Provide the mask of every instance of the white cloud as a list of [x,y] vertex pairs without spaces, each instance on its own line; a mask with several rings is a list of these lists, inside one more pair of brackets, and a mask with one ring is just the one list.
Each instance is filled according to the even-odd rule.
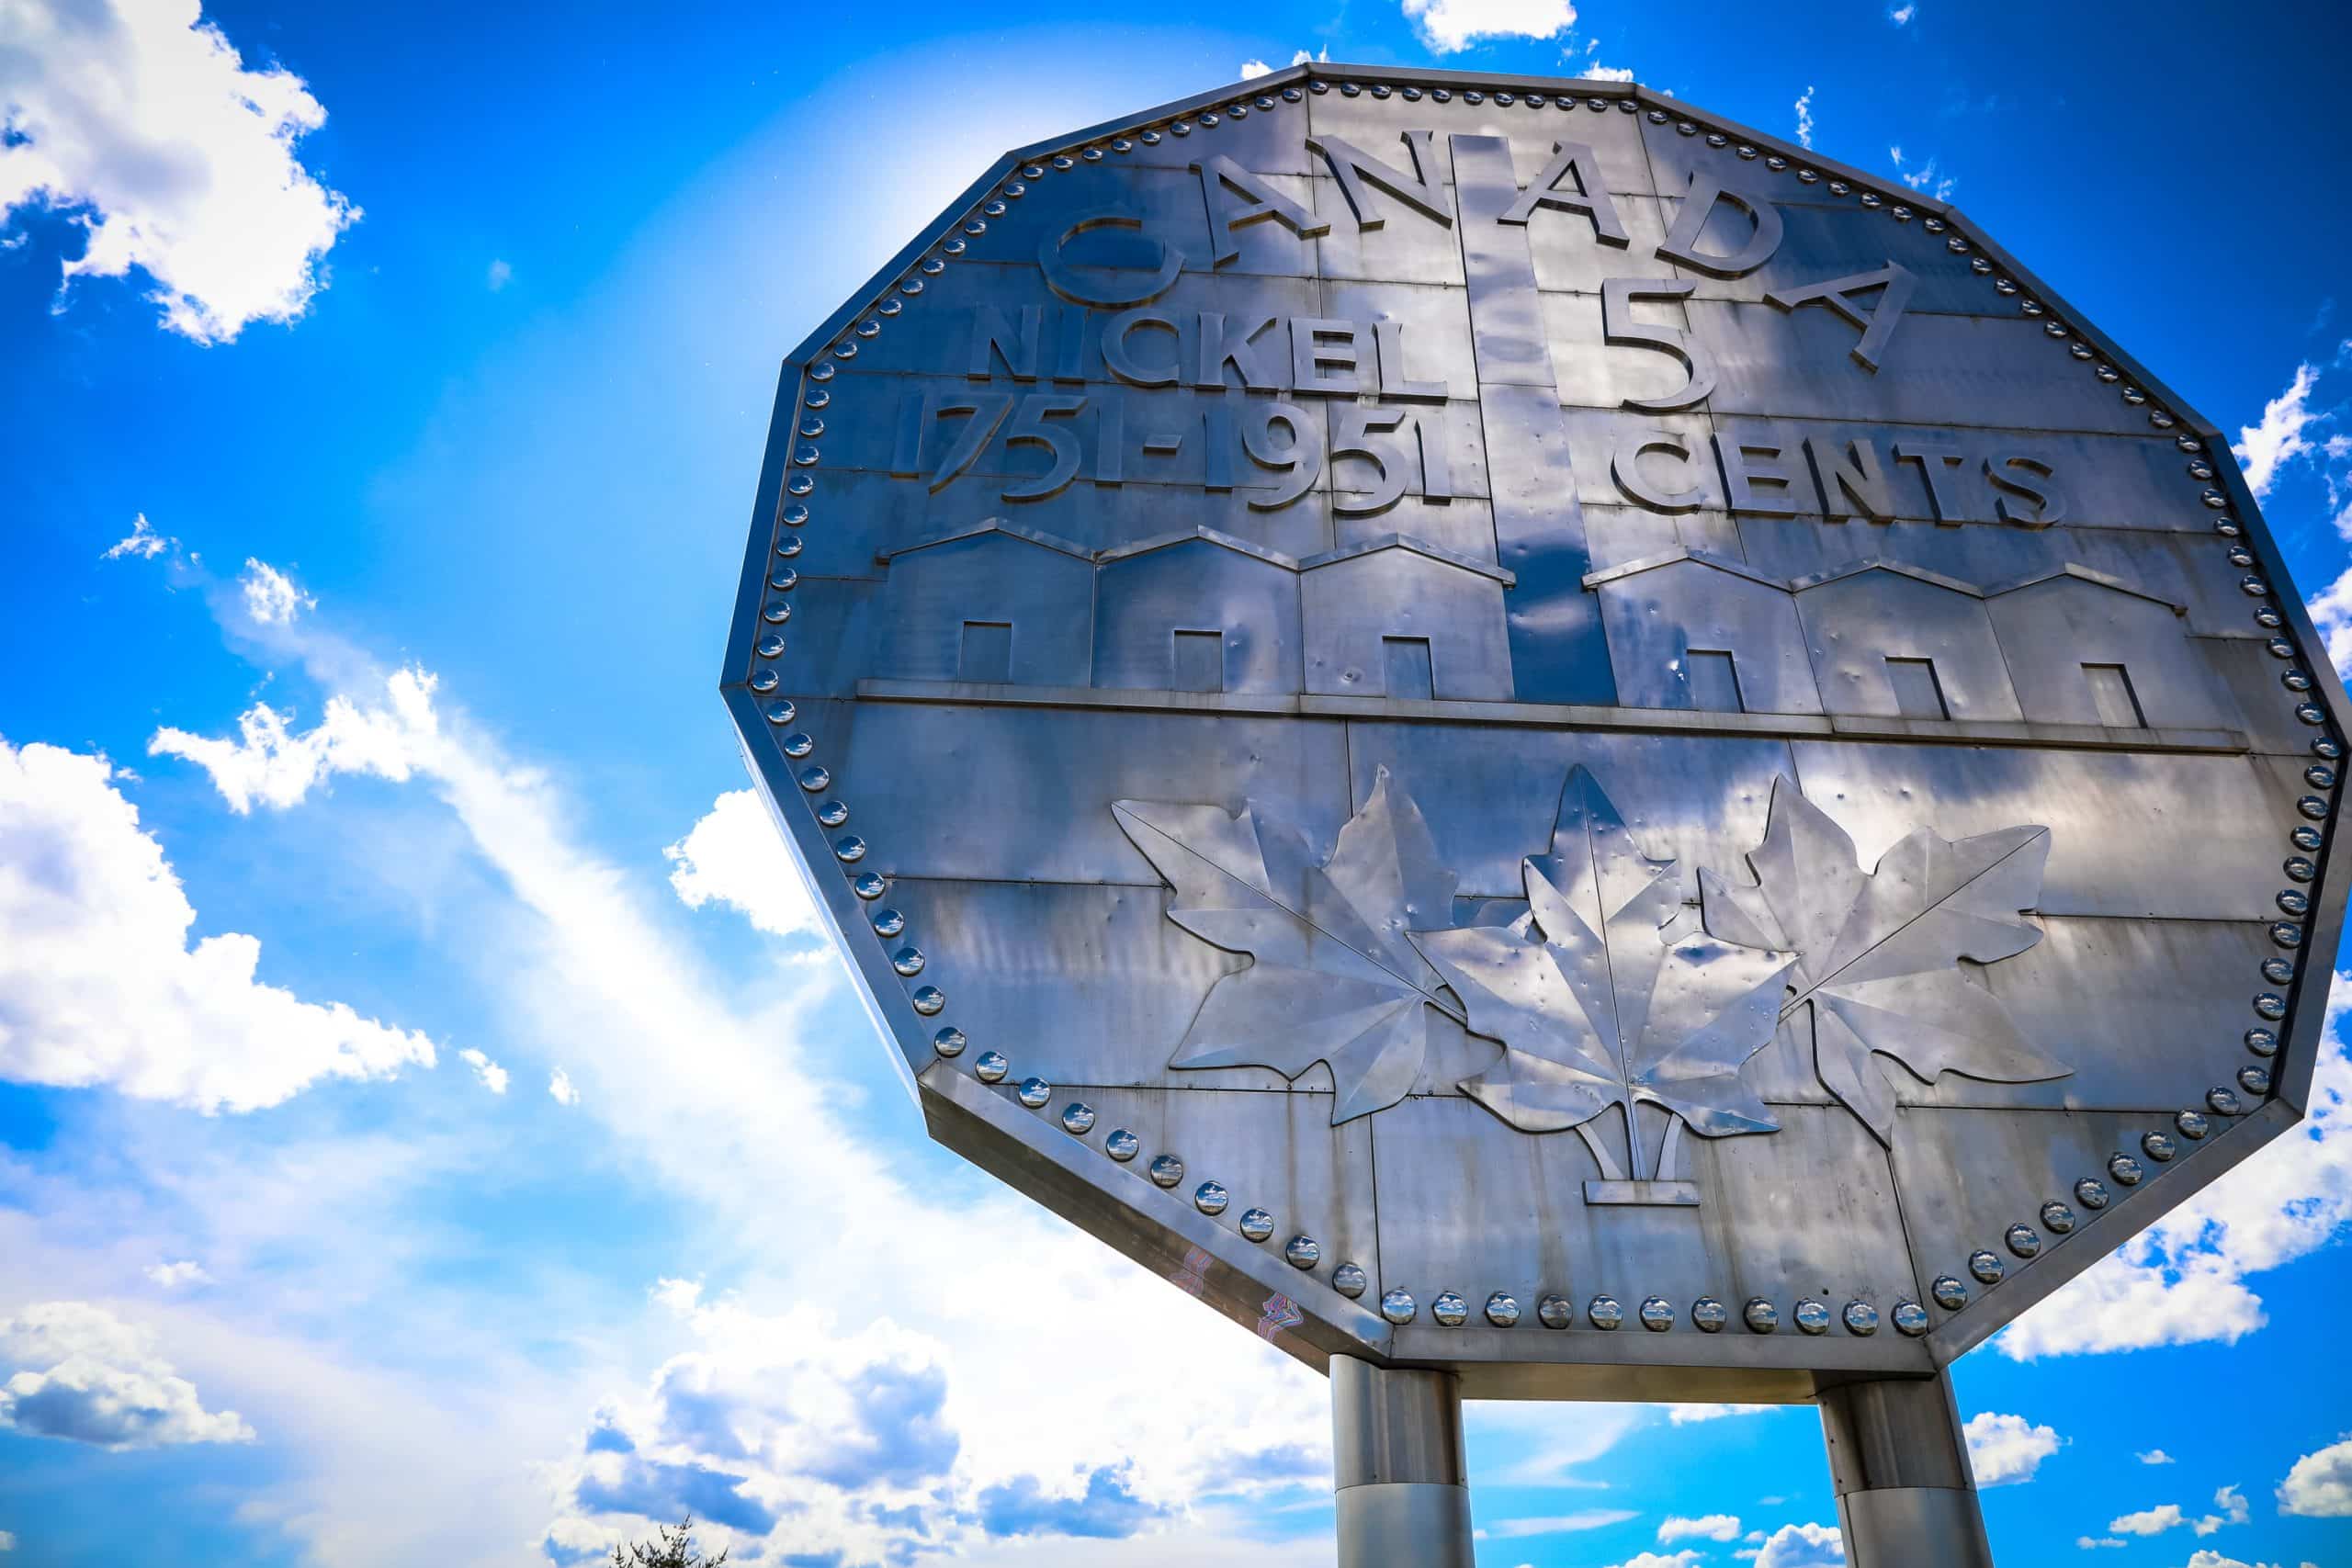
[[[2192,1555],[2184,1568],[2279,1568],[2279,1565],[2265,1562],[2249,1562],[2210,1549],[2199,1549]],[[2302,1568],[2315,1568],[2315,1565],[2306,1562]]]
[[17,1540],[13,1533],[6,1530],[0,1530],[0,1552],[13,1551],[17,1545]]
[[2078,1537],[2075,1543],[2077,1548],[2085,1550],[2106,1549],[2118,1549],[2126,1547],[2129,1543],[2122,1540],[2111,1536],[2096,1538],[2086,1535]]
[[113,784],[107,761],[35,742],[18,749],[0,739],[0,1077],[59,1087],[109,1086],[126,1094],[212,1111],[245,1111],[279,1103],[322,1077],[376,1077],[435,1060],[426,1037],[363,1018],[344,1003],[316,1004],[256,978],[262,945],[253,935],[224,931],[187,945],[196,913],[157,840],[140,827],[138,811]]
[[2323,637],[2331,662],[2341,674],[2352,673],[2352,569],[2348,569],[2329,586],[2306,603],[2316,630]]
[[1630,68],[1615,67],[1594,63],[1586,66],[1578,74],[1580,79],[1621,83],[1632,83],[1634,79],[1634,72]]
[[1571,0],[1402,0],[1402,11],[1426,46],[1438,54],[1459,52],[1480,39],[1507,38],[1552,39],[1570,29],[1577,14]]
[[1841,1535],[1836,1528],[1812,1523],[1784,1525],[1771,1534],[1757,1551],[1754,1560],[1757,1568],[1830,1568],[1846,1561]]
[[1900,145],[1890,145],[1889,158],[1903,183],[1916,191],[1927,192],[1939,201],[1948,199],[1956,188],[1957,177],[1939,175],[1937,160],[1931,155],[1925,164],[1906,165],[1906,158]]
[[559,1066],[551,1075],[548,1084],[548,1093],[558,1103],[569,1107],[579,1103],[580,1096],[568,1073]]
[[166,1290],[172,1290],[185,1284],[211,1283],[211,1278],[198,1261],[185,1260],[160,1262],[142,1270],[148,1279]]
[[1812,106],[1815,89],[1814,85],[1809,85],[1794,104],[1796,133],[1801,145],[1808,149],[1813,146],[1813,136],[1815,125]]
[[2177,1461],[2160,1447],[2148,1450],[2135,1453],[2136,1460],[2142,1464],[2154,1466],[2174,1464]]
[[2328,1246],[2352,1224],[2352,1060],[2341,1034],[2341,1019],[2352,998],[2352,976],[2335,975],[2304,1120],[2007,1327],[1995,1342],[2013,1359],[2215,1341],[2233,1343],[2268,1321],[2260,1298],[2247,1280]]
[[2335,1443],[2298,1459],[2275,1492],[2281,1513],[2315,1517],[2352,1517],[2352,1434]]
[[70,213],[88,235],[84,255],[63,263],[60,301],[78,276],[127,276],[135,266],[151,278],[165,327],[201,343],[228,343],[254,321],[291,322],[325,282],[321,260],[360,210],[318,181],[296,155],[299,139],[324,123],[325,110],[300,79],[279,67],[251,71],[218,28],[201,21],[198,0],[15,0],[0,11],[0,216],[37,206]]
[[1666,1406],[1671,1425],[1679,1426],[1734,1416],[1765,1413],[1783,1407],[1770,1404],[1746,1404],[1683,1403]]
[[204,768],[233,812],[248,814],[255,804],[284,809],[301,802],[311,787],[337,773],[363,773],[398,782],[408,780],[421,755],[438,742],[431,699],[435,678],[420,671],[401,670],[387,682],[388,702],[365,710],[341,694],[329,698],[322,721],[304,734],[290,729],[291,716],[261,702],[240,716],[238,739],[202,737],[166,727],[151,739],[150,754],[180,757]]
[[1668,1515],[1660,1524],[1657,1538],[1662,1545],[1680,1540],[1706,1540],[1720,1542],[1728,1542],[1739,1538],[1742,1524],[1737,1517],[1725,1514],[1713,1514],[1695,1517]]
[[85,1302],[53,1302],[30,1305],[0,1324],[0,1363],[19,1369],[0,1386],[0,1425],[28,1435],[78,1441],[110,1450],[254,1440],[254,1433],[233,1411],[207,1412],[195,1388],[157,1354],[150,1331],[124,1322],[104,1307]]
[[[150,560],[176,544],[176,539],[159,535],[142,513],[135,515],[132,532],[105,551],[100,558],[110,560],[130,557]],[[5,164],[6,151],[0,151],[0,165]]]
[[1329,50],[1328,44],[1317,53],[1312,54],[1305,49],[1295,51],[1290,63],[1294,65],[1314,62],[1328,62],[1329,56]]
[[506,1092],[510,1079],[508,1071],[478,1049],[469,1047],[458,1052],[459,1058],[470,1067],[483,1086],[492,1094],[503,1095]]
[[1610,1527],[1637,1517],[1635,1511],[1617,1508],[1597,1508],[1578,1511],[1565,1515],[1502,1519],[1482,1528],[1478,1534],[1489,1539],[1519,1539],[1555,1534],[1578,1532]]
[[276,568],[254,558],[248,558],[239,581],[246,614],[254,623],[265,626],[288,626],[300,612],[315,607],[315,599],[300,590],[290,578]]
[[1694,1568],[1704,1560],[1703,1553],[1693,1549],[1686,1549],[1668,1554],[1663,1554],[1644,1551],[1612,1568]]
[[2319,373],[2309,362],[2299,365],[2288,389],[2267,401],[2256,424],[2240,427],[2240,439],[2230,448],[2244,468],[2247,485],[2257,498],[2267,498],[2284,468],[2298,458],[2310,456],[2316,448],[2305,431],[2312,423],[2327,417],[2323,412],[2311,408],[2309,400]]
[[2198,1537],[2211,1536],[2226,1526],[2245,1524],[2251,1515],[2248,1502],[2235,1484],[2222,1486],[2214,1495],[2214,1506],[2222,1511],[2191,1517],[2177,1504],[2165,1504],[2115,1517],[2106,1528],[2114,1534],[2144,1537],[2156,1536],[2185,1525]]
[[493,293],[502,291],[512,279],[513,268],[507,261],[494,257],[489,264],[486,271],[485,281],[487,288]]
[[780,829],[754,790],[744,789],[723,793],[686,835],[662,852],[673,867],[669,879],[679,898],[693,909],[715,901],[739,909],[760,931],[781,936],[821,936],[824,927],[804,879],[781,840]]
[[1272,68],[1263,59],[1251,59],[1242,62],[1238,69],[1239,80],[1252,80],[1271,73]]
[[1888,13],[1888,19],[1898,28],[1905,26],[1914,19],[1917,9],[1916,0],[1892,8]]
[[1974,1416],[1962,1426],[1973,1475],[1980,1488],[2021,1483],[2031,1480],[2041,1461],[2056,1452],[2062,1441],[2050,1426],[2030,1424],[2022,1416],[1987,1412]]

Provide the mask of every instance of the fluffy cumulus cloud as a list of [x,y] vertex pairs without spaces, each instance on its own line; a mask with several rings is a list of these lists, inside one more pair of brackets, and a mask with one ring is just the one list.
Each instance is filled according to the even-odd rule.
[[1889,8],[1888,18],[1893,25],[1898,28],[1906,27],[1915,17],[1918,9],[1915,0],[1906,0],[1906,3]]
[[209,774],[232,810],[243,815],[258,805],[285,809],[300,803],[314,786],[338,773],[357,773],[402,783],[439,741],[432,701],[435,678],[422,671],[403,669],[389,678],[382,701],[365,707],[341,694],[328,699],[322,721],[305,732],[296,730],[296,716],[259,702],[240,716],[237,738],[204,737],[166,726],[150,740],[150,755],[177,757],[197,764]]
[[1813,137],[1815,126],[1813,106],[1815,87],[1809,84],[1794,104],[1795,131],[1801,145],[1808,149],[1813,146]]
[[1973,1416],[1962,1427],[1973,1474],[1980,1488],[2030,1482],[2042,1461],[2052,1455],[2062,1444],[2058,1434],[2049,1426],[2031,1424],[2020,1416],[1985,1412]]
[[2347,570],[2306,604],[2315,627],[2324,640],[2331,661],[2339,673],[2352,677],[2352,570]]
[[246,615],[255,624],[266,626],[288,625],[302,612],[315,607],[315,600],[299,588],[288,575],[268,563],[248,557],[239,581]]
[[212,1282],[210,1277],[199,1262],[190,1259],[157,1263],[147,1267],[143,1271],[149,1280],[165,1290],[175,1290],[183,1286]]
[[197,913],[156,839],[141,827],[138,810],[118,789],[107,760],[37,743],[16,748],[0,739],[0,1077],[59,1087],[110,1086],[125,1093],[215,1111],[276,1105],[322,1077],[373,1077],[435,1062],[435,1047],[425,1036],[364,1018],[343,1003],[316,1004],[259,978],[262,944],[252,935],[225,931],[188,943]]
[[503,1095],[506,1092],[510,1079],[509,1071],[478,1049],[469,1047],[458,1052],[459,1059],[471,1068],[479,1081],[492,1094]]
[[0,1367],[15,1369],[0,1385],[0,1426],[27,1435],[80,1442],[109,1450],[252,1441],[255,1433],[232,1411],[207,1412],[195,1387],[159,1356],[151,1333],[89,1302],[54,1302],[31,1305],[0,1323]]
[[1728,1543],[1741,1535],[1741,1521],[1737,1517],[1726,1514],[1713,1514],[1694,1517],[1669,1515],[1660,1523],[1657,1538],[1662,1545],[1683,1540],[1702,1540]]
[[0,16],[0,215],[41,208],[69,214],[86,234],[83,254],[63,263],[61,301],[78,277],[144,275],[166,327],[201,343],[227,343],[254,321],[287,322],[300,317],[324,281],[322,258],[360,210],[318,180],[299,156],[299,140],[325,122],[326,111],[300,78],[280,67],[251,70],[219,28],[202,20],[198,0],[11,0]]
[[2267,498],[2284,468],[2300,458],[2310,457],[2318,447],[2306,433],[2311,424],[2326,417],[2309,401],[2318,380],[2317,369],[2309,363],[2299,365],[2288,388],[2267,401],[2256,423],[2240,428],[2240,440],[2232,444],[2232,451],[2244,468],[2247,484],[2257,498]]
[[2327,1019],[2304,1120],[2010,1325],[1995,1342],[2013,1359],[2212,1341],[2233,1343],[2268,1321],[2260,1297],[2248,1279],[2310,1254],[2338,1237],[2352,1222],[2352,1058],[2342,1037],[2343,1013],[2352,1002],[2352,975],[2338,972],[2329,993]]
[[1757,1568],[1838,1568],[1847,1561],[1838,1529],[1815,1523],[1782,1525],[1755,1547],[1742,1550],[1735,1555],[1753,1562]]
[[687,907],[697,909],[714,902],[738,910],[761,931],[780,936],[816,937],[822,934],[821,918],[772,817],[754,790],[745,789],[723,793],[684,838],[664,849],[673,889]]
[[2250,1517],[2250,1505],[2239,1488],[2234,1484],[2222,1486],[2213,1495],[2214,1511],[2192,1516],[2177,1504],[2165,1504],[2117,1517],[2106,1527],[2111,1534],[2142,1537],[2156,1536],[2185,1526],[2197,1537],[2211,1536],[2227,1526],[2245,1524]]
[[1483,39],[1521,38],[1540,39],[1555,38],[1570,30],[1577,14],[1571,0],[1402,0],[1402,10],[1425,45],[1438,54],[1458,52]]
[[2177,1461],[2162,1448],[2156,1448],[2149,1450],[2136,1452],[2134,1458],[2143,1465],[2158,1466],[2172,1464]]
[[1242,62],[1238,69],[1238,76],[1241,81],[1254,80],[1271,73],[1272,67],[1261,59],[1254,58]]
[[2275,1492],[2281,1513],[2315,1517],[2352,1517],[2352,1434],[2338,1441],[2298,1459]]
[[1705,1560],[1702,1552],[1694,1549],[1686,1549],[1670,1553],[1660,1553],[1644,1551],[1616,1565],[1612,1568],[1695,1568]]
[[579,1104],[580,1095],[568,1072],[559,1066],[551,1074],[548,1088],[548,1094],[560,1104],[569,1107]]
[[1683,1403],[1668,1405],[1667,1411],[1671,1425],[1680,1426],[1735,1416],[1766,1413],[1782,1407],[1769,1404],[1702,1403]]
[[1908,159],[1900,144],[1889,147],[1889,158],[1900,179],[1912,189],[1928,194],[1938,200],[1947,200],[1957,187],[1957,177],[1941,175],[1936,158],[1931,156],[1923,164]]

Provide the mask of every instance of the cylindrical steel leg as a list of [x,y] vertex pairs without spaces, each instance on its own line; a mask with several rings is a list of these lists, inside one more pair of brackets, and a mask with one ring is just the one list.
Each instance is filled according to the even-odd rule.
[[1458,1381],[1448,1371],[1383,1369],[1351,1358],[1334,1356],[1329,1362],[1333,1405],[1339,1568],[1473,1568],[1472,1523],[1464,1458]]
[[1932,1379],[1872,1381],[1845,1384],[1820,1393],[1819,1401],[1849,1568],[1992,1568],[1992,1558],[1948,1373]]

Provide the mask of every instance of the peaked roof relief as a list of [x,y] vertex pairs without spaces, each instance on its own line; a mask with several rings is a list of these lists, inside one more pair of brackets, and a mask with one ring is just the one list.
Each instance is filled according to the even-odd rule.
[[1401,532],[1383,535],[1352,545],[1297,559],[1204,525],[1169,533],[1100,550],[996,516],[976,524],[932,536],[895,548],[876,551],[876,560],[883,563],[951,543],[1001,534],[1091,563],[1110,564],[1189,543],[1202,542],[1295,572],[1305,572],[1390,549],[1400,550],[1512,586],[1517,577],[1510,570]]
[[2110,574],[2073,563],[1986,586],[1976,585],[1905,562],[1872,556],[1831,570],[1782,580],[1759,573],[1742,563],[1702,550],[1679,548],[1588,574],[1582,581],[1591,590],[1686,561],[1727,573],[1792,594],[1874,571],[1898,575],[1982,600],[1989,600],[2050,581],[2071,579],[2148,601],[2185,617],[2188,607],[2145,591]]

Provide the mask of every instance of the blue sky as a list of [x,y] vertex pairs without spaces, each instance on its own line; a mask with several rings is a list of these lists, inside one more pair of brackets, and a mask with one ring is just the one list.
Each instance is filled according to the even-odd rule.
[[[1949,2],[1717,9],[1518,0],[1363,0],[1205,9],[1166,26],[1043,4],[975,26],[970,7],[277,7],[173,1],[75,6],[0,6],[0,461],[10,479],[0,542],[0,1563],[572,1563],[689,1506],[746,1562],[1149,1564],[1330,1561],[1328,1426],[1319,1380],[929,1146],[745,785],[714,686],[780,355],[1001,149],[1328,50],[1334,60],[1635,78],[1955,201],[2242,445],[2240,455],[2341,664],[2352,655],[2352,239],[2332,113],[2352,31],[2341,8],[1963,7]],[[2352,1379],[2336,1342],[2352,1279],[2352,1067],[2338,1034],[2320,1069],[2319,1116],[1957,1367],[1999,1560],[2163,1568],[2352,1562]],[[1812,1411],[1482,1405],[1469,1422],[1483,1564],[1796,1567],[1837,1561],[1829,1484]]]

